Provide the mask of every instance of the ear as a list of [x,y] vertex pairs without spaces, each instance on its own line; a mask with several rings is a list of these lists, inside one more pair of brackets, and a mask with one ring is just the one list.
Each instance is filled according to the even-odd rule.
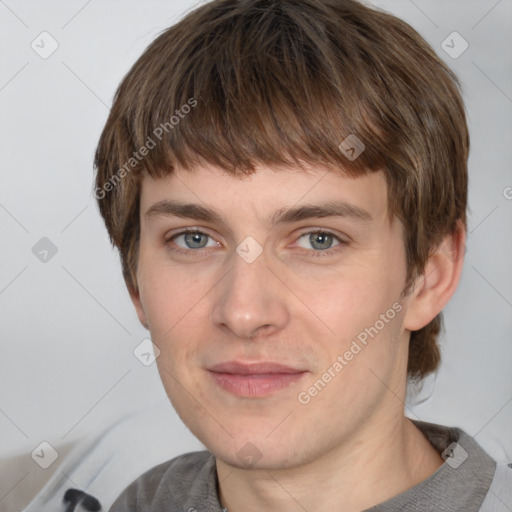
[[140,322],[147,330],[149,327],[140,296],[140,292],[138,288],[127,282],[126,284],[130,297],[135,308]]
[[419,330],[429,323],[445,306],[453,295],[459,282],[463,265],[465,251],[466,231],[464,224],[459,220],[454,232],[446,236],[433,254],[429,257],[422,275],[417,278],[413,290],[409,295],[409,304],[404,319],[404,327],[411,331]]

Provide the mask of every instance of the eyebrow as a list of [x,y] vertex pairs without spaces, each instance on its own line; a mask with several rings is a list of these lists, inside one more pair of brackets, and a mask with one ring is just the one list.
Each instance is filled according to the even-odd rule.
[[[346,217],[361,221],[372,221],[372,216],[368,211],[356,205],[346,202],[332,201],[322,204],[308,204],[290,208],[282,208],[276,211],[271,219],[270,224],[275,225],[281,223],[290,223],[312,218],[337,217]],[[163,200],[154,204],[146,211],[145,216],[149,217],[161,215],[168,216],[174,216],[225,225],[226,223],[220,215],[212,209],[198,204],[190,203],[185,203],[173,200]]]

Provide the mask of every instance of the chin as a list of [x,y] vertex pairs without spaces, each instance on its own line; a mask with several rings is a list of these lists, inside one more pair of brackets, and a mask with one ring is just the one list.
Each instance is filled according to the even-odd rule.
[[[309,451],[304,445],[303,439],[284,430],[279,432],[266,428],[260,428],[253,424],[251,429],[237,435],[230,431],[231,436],[224,432],[220,437],[216,435],[205,435],[202,431],[202,439],[198,434],[194,434],[216,458],[229,465],[240,469],[269,470],[274,470],[290,468],[308,462],[308,455]],[[268,432],[272,432],[269,436]]]

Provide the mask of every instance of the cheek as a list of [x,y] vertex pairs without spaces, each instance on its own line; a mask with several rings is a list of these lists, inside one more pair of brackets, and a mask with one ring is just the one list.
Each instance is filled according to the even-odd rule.
[[212,286],[206,278],[199,279],[186,273],[177,266],[170,266],[152,264],[143,271],[142,285],[140,289],[142,303],[150,328],[152,341],[160,349],[160,356],[157,360],[164,381],[171,385],[173,379],[161,371],[164,369],[176,376],[182,373],[184,368],[192,367],[203,344],[208,342],[209,338],[208,334],[210,327],[209,321],[210,315],[207,292]]
[[312,308],[321,311],[327,325],[334,331],[336,336],[344,338],[351,337],[366,326],[370,320],[375,321],[374,317],[379,314],[382,306],[386,299],[382,289],[382,276],[375,272],[373,267],[353,267],[335,275],[327,282],[323,282],[321,286],[310,287],[309,299]]
[[159,255],[152,255],[149,251],[145,254],[141,254],[139,265],[140,298],[153,335],[164,336],[184,319],[191,314],[205,292],[205,280],[191,276],[190,272],[186,272],[178,265],[173,265],[163,259]]
[[348,362],[343,372],[352,385],[362,384],[361,379],[368,377],[369,368],[386,372],[394,365],[399,347],[398,341],[402,331],[401,323],[405,306],[402,302],[401,297],[403,272],[398,259],[398,263],[390,261],[380,266],[376,264],[354,267],[342,276],[338,275],[331,285],[314,291],[317,300],[311,307],[323,312],[322,319],[334,334],[324,345],[327,352],[328,360],[331,364],[339,357],[347,353]]

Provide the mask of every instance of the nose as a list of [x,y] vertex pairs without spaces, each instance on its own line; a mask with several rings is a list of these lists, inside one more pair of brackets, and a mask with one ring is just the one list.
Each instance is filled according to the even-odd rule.
[[212,321],[214,325],[224,330],[229,330],[235,337],[248,339],[261,334],[269,335],[284,328],[289,321],[289,310],[287,306],[287,291],[286,287],[268,266],[264,251],[257,259],[249,263],[235,253],[233,260],[233,267],[215,288],[212,312]]

